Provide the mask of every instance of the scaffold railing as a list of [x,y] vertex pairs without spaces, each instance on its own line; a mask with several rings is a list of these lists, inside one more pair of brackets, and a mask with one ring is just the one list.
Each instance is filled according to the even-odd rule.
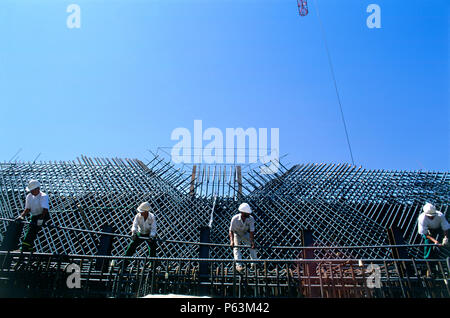
[[[369,259],[365,260],[307,259],[285,260],[281,259],[242,261],[248,265],[251,261],[255,266],[248,266],[240,272],[236,270],[235,261],[230,259],[142,258],[103,256],[39,254],[10,252],[0,252],[0,292],[2,297],[32,297],[37,289],[40,297],[142,297],[147,295],[168,294],[179,294],[197,296],[244,298],[262,297],[271,298],[281,297],[298,298],[303,297],[320,298],[406,298],[419,297],[446,298],[450,297],[450,291],[448,285],[450,268],[449,259],[418,260],[412,259]],[[206,266],[206,272],[201,270],[202,264]]]

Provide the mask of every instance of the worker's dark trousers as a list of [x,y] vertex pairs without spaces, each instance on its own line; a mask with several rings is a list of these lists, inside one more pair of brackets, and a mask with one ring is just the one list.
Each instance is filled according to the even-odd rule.
[[[30,252],[33,250],[34,242],[37,236],[37,235],[42,227],[37,225],[37,221],[43,218],[41,214],[36,216],[31,216],[31,221],[28,227],[28,230],[23,241],[22,242],[22,246],[21,250],[24,252]],[[48,221],[49,219],[49,214],[47,213],[44,218],[44,223]]]
[[145,241],[149,249],[149,256],[151,257],[155,257],[156,255],[156,244],[155,240],[145,240],[140,238],[147,238],[149,237],[148,233],[147,235],[142,235],[142,234],[138,237],[137,237],[133,240],[132,240],[127,249],[125,256],[132,256],[135,252],[137,248],[141,243]]

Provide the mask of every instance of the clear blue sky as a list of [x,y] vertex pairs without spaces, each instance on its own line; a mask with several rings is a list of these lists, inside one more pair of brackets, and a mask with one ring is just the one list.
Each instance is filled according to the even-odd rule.
[[[0,161],[7,161],[21,148],[19,160],[32,160],[41,152],[40,160],[71,160],[79,156],[146,158],[148,149],[172,146],[177,142],[170,140],[171,131],[179,126],[193,129],[193,120],[202,119],[204,128],[280,128],[280,150],[292,163],[315,162],[351,162],[334,88],[313,0],[309,0],[309,16],[299,17],[295,0],[104,0],[39,1],[33,0],[1,0],[0,7],[0,91],[1,123]],[[317,0],[327,37],[356,164],[370,169],[449,170],[450,127],[449,102],[449,6],[447,0]],[[376,2],[381,8],[382,29],[368,29],[366,6]],[[71,2],[81,6],[81,29],[68,29],[66,8]]]

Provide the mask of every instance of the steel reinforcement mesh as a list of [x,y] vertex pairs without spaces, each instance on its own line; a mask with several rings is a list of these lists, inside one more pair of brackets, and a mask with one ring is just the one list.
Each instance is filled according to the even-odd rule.
[[[129,235],[132,222],[138,205],[145,200],[151,202],[158,224],[158,237],[169,240],[199,242],[200,228],[211,225],[211,242],[228,244],[228,230],[231,217],[236,214],[239,203],[248,202],[254,211],[259,258],[271,259],[299,258],[299,250],[266,248],[272,246],[302,246],[301,230],[311,230],[317,246],[367,246],[388,244],[386,230],[394,226],[400,228],[407,243],[414,244],[423,243],[417,232],[417,218],[425,202],[433,202],[442,213],[447,213],[450,191],[448,172],[397,171],[369,170],[346,164],[302,164],[287,168],[279,162],[279,170],[272,174],[262,174],[259,169],[242,170],[236,166],[196,167],[189,172],[179,169],[156,154],[153,159],[145,163],[136,159],[103,159],[82,157],[76,161],[28,163],[0,163],[0,218],[13,218],[23,211],[26,196],[25,187],[30,179],[38,179],[42,185],[42,191],[49,194],[51,221],[54,226],[100,231],[104,223],[113,226],[115,233]],[[96,254],[99,235],[45,227],[36,240],[35,250],[39,252],[92,255]],[[389,258],[389,249],[368,248],[364,249],[323,249],[315,251],[314,258]],[[164,242],[158,245],[157,256],[198,258],[198,245]],[[216,246],[210,248],[210,258],[232,258],[231,248]],[[129,238],[115,237],[112,255],[123,255],[129,242]],[[413,257],[420,257],[422,251],[412,247],[409,252]],[[143,243],[135,255],[144,256],[148,253]],[[2,220],[0,227],[2,236],[8,223]],[[444,249],[440,254],[449,255]]]

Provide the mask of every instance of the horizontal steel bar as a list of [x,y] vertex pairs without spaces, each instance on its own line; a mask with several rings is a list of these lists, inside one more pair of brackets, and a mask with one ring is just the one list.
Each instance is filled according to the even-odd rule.
[[109,256],[97,255],[61,254],[39,253],[22,252],[0,251],[0,255],[11,255],[18,256],[22,254],[27,255],[42,256],[46,256],[55,258],[60,257],[82,259],[108,259],[148,261],[175,261],[198,262],[214,262],[223,263],[227,262],[234,263],[238,262],[245,263],[265,263],[263,262],[272,263],[308,263],[312,262],[316,263],[325,262],[337,263],[341,264],[347,262],[351,262],[355,263],[360,261],[368,263],[373,262],[419,262],[423,263],[432,262],[447,262],[449,258],[439,259],[253,259],[255,260],[247,259],[238,260],[230,259],[218,259],[196,258],[168,258],[164,257],[160,258],[156,257],[143,257]]

